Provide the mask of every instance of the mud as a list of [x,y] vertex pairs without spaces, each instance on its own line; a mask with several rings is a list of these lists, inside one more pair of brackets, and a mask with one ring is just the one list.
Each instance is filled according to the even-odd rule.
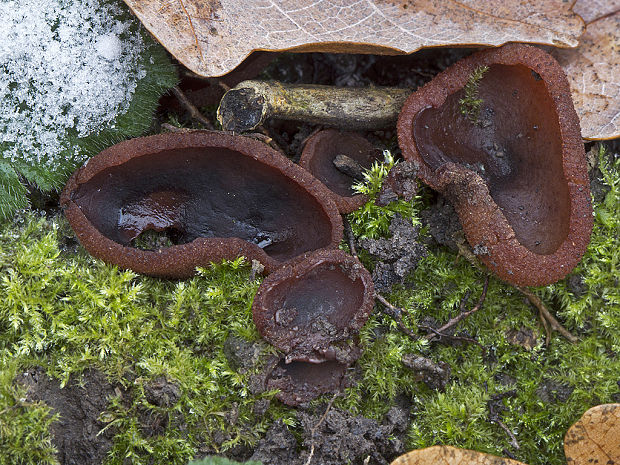
[[456,239],[463,236],[463,232],[457,213],[444,196],[438,195],[435,203],[429,208],[419,213],[423,224],[428,225],[430,234],[435,243],[445,246],[454,251],[458,251]]
[[286,425],[279,421],[273,424],[264,437],[258,444],[250,460],[261,461],[263,465],[301,465],[307,463],[312,453],[311,464],[340,465],[347,463],[353,465],[385,465],[404,452],[404,444],[407,426],[409,422],[409,408],[403,400],[400,404],[390,409],[381,422],[359,416],[355,416],[347,412],[332,408],[325,416],[325,404],[315,411],[299,411],[298,418],[303,429],[300,445]]
[[411,354],[405,354],[402,360],[403,364],[414,372],[417,380],[424,382],[430,389],[444,391],[450,379],[451,369],[449,365],[444,362],[435,362],[428,358]]
[[372,275],[376,290],[380,292],[389,292],[395,284],[404,284],[409,273],[415,270],[420,259],[426,255],[426,247],[418,241],[419,227],[412,225],[410,220],[405,219],[396,214],[389,227],[390,239],[364,239],[358,244],[378,259]]
[[112,445],[113,430],[109,429],[102,432],[106,424],[97,419],[106,409],[110,398],[125,394],[120,388],[109,383],[102,373],[92,370],[86,370],[79,379],[71,379],[64,388],[60,388],[60,381],[49,377],[41,367],[35,367],[25,371],[16,378],[16,382],[26,387],[26,398],[27,402],[42,401],[52,408],[52,414],[58,414],[58,421],[52,423],[51,430],[53,444],[58,450],[57,458],[61,465],[95,465],[103,463]]
[[536,391],[537,396],[545,403],[558,403],[566,402],[575,388],[567,384],[559,383],[551,379],[545,379],[539,386]]

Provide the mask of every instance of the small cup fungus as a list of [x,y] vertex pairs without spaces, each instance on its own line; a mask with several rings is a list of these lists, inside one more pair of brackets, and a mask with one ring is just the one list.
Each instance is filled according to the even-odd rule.
[[292,360],[316,363],[328,360],[349,363],[355,358],[350,355],[356,351],[355,345],[346,344],[346,340],[357,334],[370,315],[374,304],[372,277],[357,259],[339,250],[318,251],[305,259],[299,259],[283,266],[264,280],[259,289],[252,307],[254,321],[260,333],[266,340],[285,353],[287,362]]
[[327,129],[319,132],[310,138],[305,145],[299,163],[304,168],[309,171],[332,191],[334,199],[341,213],[349,213],[361,207],[367,200],[366,196],[353,192],[352,185],[356,180],[352,173],[347,173],[335,166],[336,156],[343,155],[356,164],[356,168],[369,169],[373,161],[381,159],[381,152],[362,136],[355,133],[343,132],[333,129]]
[[[214,132],[197,132],[159,135],[129,140],[108,148],[90,160],[70,178],[61,196],[61,204],[82,245],[92,254],[107,262],[145,274],[159,277],[182,278],[193,275],[196,266],[206,266],[211,262],[243,256],[260,261],[269,273],[288,260],[315,250],[337,246],[342,236],[342,220],[328,190],[310,174],[261,142],[244,137]],[[132,246],[132,242],[148,231],[164,232],[174,245],[153,250],[143,250]]]
[[573,106],[566,77],[557,62],[542,50],[529,46],[514,44],[476,53],[454,64],[408,98],[398,120],[398,142],[405,158],[419,162],[419,177],[431,187],[446,195],[456,209],[468,240],[483,262],[501,278],[517,285],[545,285],[559,280],[572,270],[586,250],[592,226],[592,214],[586,162],[578,119]]
[[266,388],[270,390],[279,389],[276,398],[287,405],[295,406],[312,400],[322,394],[339,390],[346,384],[346,378],[347,364],[334,361],[325,361],[321,363],[313,363],[301,361],[294,361],[286,364],[282,359],[266,378]]

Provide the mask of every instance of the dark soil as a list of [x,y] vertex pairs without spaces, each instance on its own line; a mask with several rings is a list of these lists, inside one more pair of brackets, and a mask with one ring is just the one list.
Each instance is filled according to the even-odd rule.
[[418,380],[424,382],[430,389],[444,391],[450,379],[451,369],[445,362],[435,362],[428,358],[411,354],[407,354],[403,356],[403,364],[414,372]]
[[408,274],[416,268],[419,260],[426,255],[426,248],[418,241],[419,227],[412,225],[411,221],[398,215],[392,219],[389,229],[390,239],[362,239],[359,244],[378,260],[372,273],[376,291],[389,292],[394,284],[404,284]]
[[26,402],[40,401],[46,403],[58,417],[58,421],[52,423],[51,430],[54,445],[58,451],[57,458],[62,465],[95,465],[103,462],[112,446],[113,431],[109,429],[101,432],[106,425],[98,419],[105,410],[111,397],[123,395],[121,388],[108,382],[102,373],[92,370],[85,370],[80,380],[71,380],[64,388],[60,388],[60,381],[49,377],[42,368],[36,367],[21,373],[15,380],[26,388]]
[[299,416],[303,430],[301,448],[297,443],[295,437],[283,423],[277,422],[269,429],[265,437],[258,444],[251,459],[260,461],[265,465],[301,465],[306,463],[312,453],[312,463],[324,465],[360,464],[388,464],[396,457],[404,452],[404,438],[409,419],[409,408],[405,405],[391,408],[381,423],[367,418],[352,415],[348,412],[337,409],[330,409],[325,415],[325,409],[314,412],[300,411]]

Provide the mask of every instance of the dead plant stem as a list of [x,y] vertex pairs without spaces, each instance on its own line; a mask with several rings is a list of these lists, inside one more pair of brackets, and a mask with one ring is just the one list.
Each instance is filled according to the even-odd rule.
[[305,463],[305,465],[309,465],[311,462],[314,454],[315,446],[315,436],[318,429],[325,420],[328,414],[332,407],[335,400],[340,393],[336,392],[329,401],[327,406],[323,414],[317,423],[313,427],[311,430],[311,446],[308,458]]
[[215,129],[212,123],[195,107],[179,87],[175,85],[172,89],[173,94],[175,95],[181,105],[189,112],[191,117],[202,125],[207,129],[211,130]]
[[525,295],[528,299],[539,311],[542,317],[550,325],[551,329],[558,331],[563,336],[572,343],[576,343],[579,339],[565,329],[546,307],[540,298],[528,290],[515,285],[515,288]]

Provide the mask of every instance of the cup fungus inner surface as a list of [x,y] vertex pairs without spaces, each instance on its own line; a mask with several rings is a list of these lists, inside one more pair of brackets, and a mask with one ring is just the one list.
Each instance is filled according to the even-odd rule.
[[361,135],[354,133],[343,133],[336,130],[328,129],[316,134],[312,139],[308,141],[300,162],[304,166],[333,192],[344,197],[350,197],[356,194],[352,187],[357,180],[337,169],[334,165],[334,160],[337,155],[344,155],[354,160],[363,168],[370,168],[374,160],[380,159],[381,152],[377,149]]
[[292,359],[310,361],[328,360],[349,361],[352,355],[351,348],[341,343],[351,337],[365,322],[372,311],[373,291],[372,278],[359,261],[340,250],[318,251],[310,256],[282,267],[264,280],[254,300],[252,310],[255,324],[263,337],[287,355],[287,361]]
[[164,232],[174,244],[189,243],[197,238],[236,237],[257,245],[274,259],[284,261],[307,251],[328,246],[330,242],[330,222],[317,200],[278,170],[233,150],[217,147],[172,149],[132,158],[122,164],[106,168],[78,187],[72,198],[87,218],[104,236],[123,245],[131,245],[133,240],[146,231]]
[[480,110],[473,122],[471,115],[463,114],[462,99],[467,98],[463,89],[448,96],[441,107],[424,109],[415,117],[413,131],[417,149],[424,161],[434,170],[449,162],[460,164],[481,176],[487,184],[491,196],[513,228],[517,240],[531,252],[542,255],[553,254],[567,237],[569,231],[570,201],[567,179],[557,173],[563,173],[562,156],[562,144],[557,112],[553,101],[540,77],[526,66],[493,64],[478,82],[478,97],[481,101]]
[[270,295],[271,299],[266,299],[265,305],[277,309],[274,316],[276,324],[289,327],[307,326],[320,319],[324,319],[338,329],[346,328],[362,304],[365,291],[364,284],[361,279],[352,279],[346,271],[339,265],[331,263],[325,263],[320,266],[314,268],[301,279],[290,278],[280,283],[277,289]]
[[298,361],[287,363],[281,360],[268,377],[267,384],[267,389],[277,389],[281,391],[275,396],[281,401],[289,405],[297,405],[303,402],[307,402],[317,397],[321,394],[338,390],[343,382],[344,377],[346,373],[347,365],[334,361],[327,361],[320,363],[313,363]]

